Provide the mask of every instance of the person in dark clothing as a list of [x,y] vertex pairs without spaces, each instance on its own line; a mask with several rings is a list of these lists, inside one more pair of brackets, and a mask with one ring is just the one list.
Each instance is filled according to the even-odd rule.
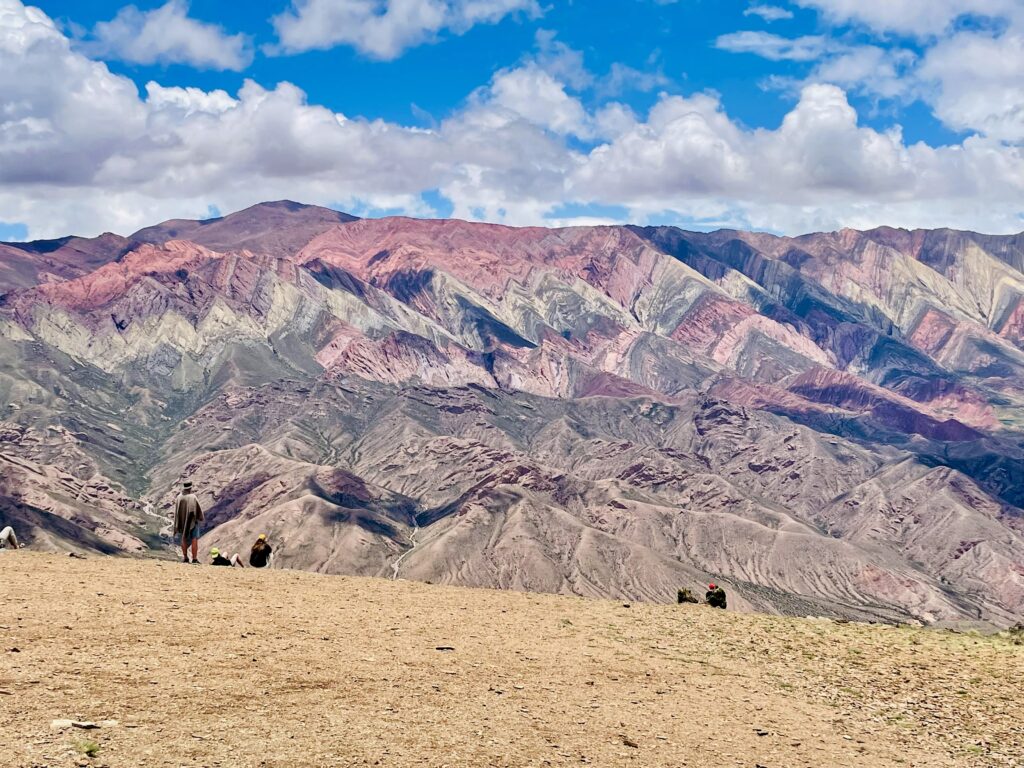
[[689,603],[694,604],[698,604],[699,602],[698,598],[687,588],[679,588],[677,591],[677,603],[680,604]]
[[188,550],[191,544],[192,564],[199,564],[198,553],[198,541],[201,535],[201,524],[204,520],[203,510],[196,496],[193,492],[193,486],[191,481],[184,481],[182,493],[178,497],[175,504],[174,529],[174,536],[179,538],[184,562],[189,563]]
[[727,600],[725,590],[711,582],[705,596],[706,602],[710,606],[723,609],[727,608]]
[[273,558],[273,550],[271,546],[267,541],[266,534],[260,534],[251,551],[250,558],[250,566],[257,568],[262,568],[267,567],[272,564]]
[[211,558],[211,565],[217,566],[238,567],[245,567],[238,554],[228,556],[227,553],[223,553],[217,548],[212,548],[210,552]]

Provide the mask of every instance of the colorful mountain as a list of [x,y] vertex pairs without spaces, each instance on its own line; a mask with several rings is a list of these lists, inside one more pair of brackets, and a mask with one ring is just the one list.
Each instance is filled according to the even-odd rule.
[[0,515],[41,548],[156,553],[167,551],[168,508],[178,481],[188,475],[202,490],[212,519],[203,543],[242,549],[261,531],[277,542],[281,565],[299,568],[516,589],[664,601],[711,578],[726,584],[739,608],[932,623],[1008,622],[1024,614],[1024,238],[948,231],[850,230],[794,238],[730,231],[696,233],[668,227],[515,228],[458,221],[365,218],[279,201],[206,222],[172,221],[130,235],[0,245]]

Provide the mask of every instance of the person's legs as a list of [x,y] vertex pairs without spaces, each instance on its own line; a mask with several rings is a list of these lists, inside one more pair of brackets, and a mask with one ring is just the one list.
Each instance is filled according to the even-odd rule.
[[180,542],[183,559],[184,562],[189,562],[188,553],[188,546],[189,540],[187,534],[183,533],[180,538]]
[[0,542],[3,542],[3,546],[10,546],[15,549],[19,549],[19,544],[15,533],[11,526],[6,526],[0,533]]
[[244,565],[238,553],[231,555],[230,561],[233,567],[237,567],[244,568]]
[[201,535],[201,528],[198,522],[196,522],[190,532],[189,537],[191,541],[191,545],[192,563],[198,563],[198,546]]

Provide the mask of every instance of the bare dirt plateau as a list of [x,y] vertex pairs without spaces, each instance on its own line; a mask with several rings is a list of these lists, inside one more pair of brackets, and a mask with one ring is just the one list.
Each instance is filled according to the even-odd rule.
[[[16,766],[540,766],[545,765],[718,766],[1024,766],[1024,648],[1007,638],[821,620],[742,615],[698,606],[647,605],[284,571],[237,570],[94,556],[88,560],[8,550],[0,554],[0,733],[0,764]],[[59,720],[112,721],[95,730],[53,726]]]

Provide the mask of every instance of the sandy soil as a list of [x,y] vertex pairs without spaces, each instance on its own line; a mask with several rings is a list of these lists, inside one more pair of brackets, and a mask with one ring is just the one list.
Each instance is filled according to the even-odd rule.
[[[15,766],[656,766],[778,768],[836,766],[1024,766],[1024,648],[1006,640],[923,630],[734,614],[697,606],[653,606],[280,571],[264,572],[98,557],[81,560],[23,552],[0,552],[0,764]],[[88,731],[52,725],[58,719],[119,722]]]

